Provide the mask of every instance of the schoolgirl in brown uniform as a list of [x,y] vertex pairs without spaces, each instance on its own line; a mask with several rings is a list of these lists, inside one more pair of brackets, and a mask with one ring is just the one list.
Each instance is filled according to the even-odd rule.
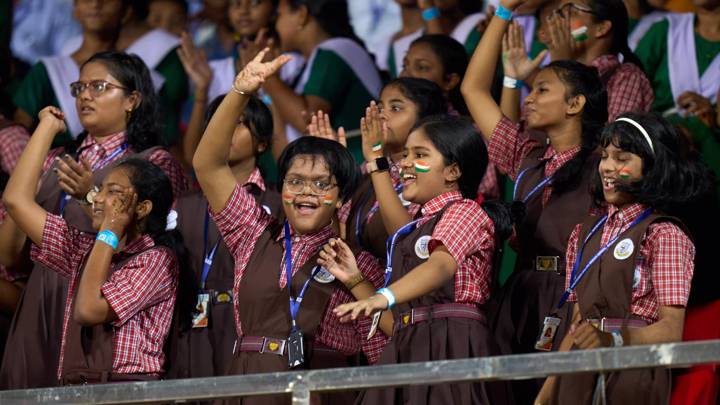
[[[193,308],[179,307],[180,312],[191,308],[193,313],[178,313],[173,334],[173,347],[166,378],[191,378],[223,375],[230,365],[234,343],[237,338],[233,314],[233,279],[234,261],[215,224],[210,217],[207,200],[199,190],[179,198],[176,205],[178,228],[188,249],[189,264],[193,271],[192,292],[197,298],[191,302]],[[270,147],[273,133],[272,116],[269,108],[257,98],[251,98],[236,126],[230,148],[229,163],[237,182],[243,186],[266,212],[277,215],[281,208],[279,195],[264,179],[257,165],[258,156]],[[210,119],[224,98],[220,96],[211,102],[206,119]]]
[[[342,325],[329,309],[352,300],[353,296],[334,276],[316,264],[319,249],[337,234],[332,219],[342,200],[348,197],[356,182],[357,171],[351,154],[337,142],[313,137],[303,137],[288,145],[279,161],[280,174],[278,182],[282,187],[283,210],[279,219],[265,212],[245,188],[238,184],[228,163],[227,152],[235,126],[249,99],[267,77],[275,73],[289,58],[283,55],[268,63],[260,62],[269,50],[265,49],[238,74],[233,86],[210,121],[193,160],[195,172],[208,201],[211,215],[235,261],[235,274],[233,288],[235,319],[238,337],[228,374],[242,374],[284,371],[295,368],[326,368],[350,365],[347,358],[364,351],[368,358],[376,358],[383,344],[365,338],[369,330],[358,323]],[[288,396],[242,398],[242,404],[289,403]],[[354,397],[349,393],[321,395],[321,403],[341,403]],[[382,274],[363,274],[367,278],[380,278]]]
[[[422,205],[419,216],[389,237],[384,287],[369,298],[335,308],[336,316],[354,318],[372,316],[376,325],[385,310],[391,310],[395,328],[391,337],[377,364],[389,364],[486,356],[498,353],[482,306],[489,300],[493,277],[492,273],[497,243],[510,232],[512,222],[508,208],[501,205],[484,203],[488,213],[475,200],[487,160],[483,141],[469,121],[446,116],[423,119],[408,137],[402,162],[403,178],[403,198]],[[443,384],[443,385],[367,390],[359,402],[363,404],[490,404],[511,403],[503,384]],[[331,271],[338,268],[350,273],[355,266],[354,258],[347,245],[336,243],[326,248],[321,256],[322,261]]]
[[[127,159],[110,170],[92,200],[92,225],[98,234],[85,233],[70,225],[61,216],[48,213],[35,199],[35,189],[41,174],[43,158],[47,153],[55,136],[66,131],[62,113],[56,107],[49,107],[40,112],[40,122],[9,181],[3,200],[12,218],[34,243],[31,254],[33,260],[44,265],[43,271],[53,271],[70,282],[62,322],[59,364],[55,371],[61,384],[84,384],[158,379],[163,370],[164,360],[163,347],[170,328],[178,276],[178,262],[176,252],[182,251],[182,243],[177,234],[167,230],[167,218],[173,202],[171,182],[160,168],[143,159]],[[26,295],[25,300],[38,298]]]
[[[117,52],[102,52],[93,56],[81,67],[79,80],[67,90],[75,97],[77,113],[85,131],[75,148],[59,148],[51,150],[44,159],[43,173],[36,199],[47,212],[60,215],[72,226],[83,232],[96,233],[90,223],[88,196],[112,167],[111,163],[134,156],[145,158],[162,168],[171,181],[173,195],[178,195],[187,188],[187,182],[180,166],[164,148],[158,146],[160,133],[156,130],[157,104],[149,72],[141,60],[135,56]],[[7,389],[50,386],[57,382],[55,371],[59,357],[64,306],[66,301],[68,285],[67,279],[45,269],[43,263],[35,263],[11,325],[7,348],[0,371],[0,387]],[[16,227],[13,221],[5,221],[1,227]],[[25,238],[22,232],[18,232],[23,239],[16,246],[23,247]]]
[[[624,114],[605,129],[601,138],[602,156],[595,178],[595,200],[602,207],[597,215],[591,215],[575,227],[568,243],[566,289],[558,305],[570,305],[573,312],[573,322],[561,345],[561,350],[586,350],[591,348],[664,343],[680,341],[694,267],[695,248],[681,222],[668,214],[711,190],[709,170],[690,154],[687,140],[663,119],[656,115]],[[601,394],[596,383],[605,378],[605,392],[608,404],[669,404],[670,386],[669,369],[645,369],[609,373],[605,376],[578,374],[549,378],[537,402],[565,404],[589,404]]]

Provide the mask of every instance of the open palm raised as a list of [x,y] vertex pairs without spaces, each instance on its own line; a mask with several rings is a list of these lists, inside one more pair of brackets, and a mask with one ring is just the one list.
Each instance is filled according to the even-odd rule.
[[251,93],[256,91],[264,82],[267,78],[273,75],[286,63],[292,58],[288,55],[281,55],[269,62],[262,62],[265,56],[269,52],[270,48],[265,48],[257,54],[253,60],[248,63],[236,77],[233,86],[237,91],[245,93]]

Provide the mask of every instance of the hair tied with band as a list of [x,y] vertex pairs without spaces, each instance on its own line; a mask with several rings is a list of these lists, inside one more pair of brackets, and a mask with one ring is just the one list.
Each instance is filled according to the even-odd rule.
[[615,122],[623,121],[628,123],[632,125],[642,134],[650,148],[653,155],[655,154],[654,147],[651,138],[646,130],[636,121],[632,119],[625,117],[617,118]]

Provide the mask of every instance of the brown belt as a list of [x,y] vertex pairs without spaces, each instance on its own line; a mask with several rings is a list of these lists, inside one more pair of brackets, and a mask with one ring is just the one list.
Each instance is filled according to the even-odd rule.
[[648,326],[648,322],[644,320],[640,319],[633,319],[611,318],[602,318],[600,319],[587,319],[590,323],[602,331],[606,332],[615,331],[619,330],[623,328],[642,328]]
[[[235,355],[238,352],[251,352],[265,354],[271,354],[283,356],[287,353],[287,340],[278,338],[259,336],[244,336],[236,341],[234,352]],[[336,350],[313,341],[312,348],[315,353],[319,351],[336,353],[339,355],[341,354]]]
[[430,306],[414,308],[411,311],[400,313],[400,322],[397,322],[395,328],[400,329],[413,325],[417,323],[427,321],[431,319],[448,318],[463,318],[484,321],[486,320],[485,315],[480,311],[476,305],[472,304],[467,304],[452,303],[448,304],[437,304]]
[[64,372],[61,381],[62,385],[78,385],[91,384],[140,381],[153,381],[161,379],[158,374],[140,374],[116,373],[104,371],[90,370],[73,370]]

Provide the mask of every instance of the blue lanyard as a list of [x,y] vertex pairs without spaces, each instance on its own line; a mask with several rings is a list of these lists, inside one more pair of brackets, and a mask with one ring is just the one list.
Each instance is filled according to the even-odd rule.
[[[376,200],[371,208],[365,216],[364,220],[361,214],[362,214],[362,207],[359,208],[355,219],[355,227],[356,239],[359,245],[362,247],[362,239],[361,241],[362,230],[364,226],[364,223],[368,221],[370,217],[376,213],[379,209],[379,202]],[[403,189],[403,185],[401,183],[394,187],[394,190],[399,194]],[[363,204],[368,201],[364,200]]]
[[[127,142],[125,142],[111,154],[101,161],[94,165],[91,169],[93,172],[103,167],[109,163],[128,148]],[[65,208],[71,197],[65,192],[61,190],[60,201],[60,214],[62,217]]]
[[[527,203],[530,198],[540,190],[544,188],[546,185],[552,181],[552,176],[546,177],[531,190],[522,200],[523,203]],[[516,179],[513,191],[513,200],[517,200],[518,187],[522,179],[526,173],[530,168],[525,168],[527,169],[522,170]]]
[[584,240],[580,248],[572,270],[570,284],[566,291],[563,294],[558,304],[557,309],[563,306],[572,292],[577,286],[590,268],[623,234],[646,218],[652,213],[653,209],[651,208],[646,210],[632,222],[626,230],[620,233],[610,240],[588,261],[579,274],[577,272],[583,257],[584,248],[591,237],[604,225],[608,218],[607,214],[595,224]]
[[384,278],[384,283],[383,288],[387,287],[391,277],[393,271],[392,264],[392,259],[398,238],[405,236],[409,234],[415,230],[420,219],[417,219],[403,226],[390,237],[388,239],[386,243],[386,266]]
[[320,270],[320,266],[316,266],[313,270],[310,276],[303,285],[297,297],[293,297],[291,289],[292,273],[292,243],[290,233],[290,228],[287,219],[284,224],[285,260],[285,269],[287,281],[287,287],[289,295],[290,313],[293,331],[297,330],[296,320],[298,312],[304,296],[308,288],[311,281]]
[[207,251],[208,247],[209,214],[206,208],[205,217],[204,227],[203,260],[203,267],[201,277],[201,289],[204,290],[205,289],[206,281],[212,266],[216,252],[220,243],[220,239],[217,240],[209,252]]

